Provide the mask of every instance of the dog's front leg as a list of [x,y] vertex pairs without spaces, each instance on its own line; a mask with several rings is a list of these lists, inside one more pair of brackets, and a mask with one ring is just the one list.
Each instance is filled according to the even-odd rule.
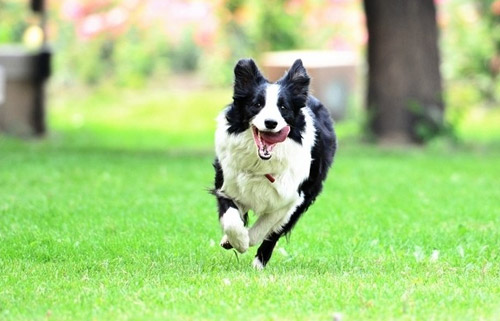
[[226,249],[235,248],[239,253],[245,253],[249,246],[249,235],[239,210],[235,203],[230,199],[218,196],[219,217],[220,223],[224,233],[224,235],[221,240],[220,245]]

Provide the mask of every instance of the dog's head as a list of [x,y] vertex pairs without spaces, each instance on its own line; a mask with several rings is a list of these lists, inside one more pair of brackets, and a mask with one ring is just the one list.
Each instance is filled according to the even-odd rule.
[[286,74],[274,84],[265,79],[252,59],[241,59],[234,68],[235,79],[234,84],[233,105],[248,122],[254,138],[259,156],[264,160],[271,159],[272,151],[276,145],[286,140],[298,122],[303,121],[300,109],[306,106],[310,79],[300,59],[296,60]]

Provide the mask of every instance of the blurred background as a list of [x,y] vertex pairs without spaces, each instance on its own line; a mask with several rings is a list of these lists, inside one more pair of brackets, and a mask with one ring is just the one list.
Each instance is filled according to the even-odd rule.
[[[0,117],[0,127],[5,133],[23,136],[43,135],[54,141],[63,141],[82,146],[98,142],[108,146],[152,148],[208,148],[212,145],[215,115],[231,100],[231,87],[234,63],[240,58],[253,57],[269,78],[278,77],[295,58],[302,58],[313,79],[313,92],[323,100],[336,120],[340,137],[374,141],[367,99],[369,90],[367,11],[361,0],[123,0],[80,0],[46,1],[42,9],[27,0],[0,0],[0,69]],[[432,133],[420,132],[417,142],[443,141],[484,143],[498,141],[500,137],[500,0],[436,0],[432,2],[437,26],[441,86],[439,104],[444,111],[441,129]],[[40,93],[35,87],[33,95],[45,101],[35,112],[41,124],[23,124],[22,115],[17,119],[7,114],[7,104],[19,105],[9,85],[18,80],[11,70],[16,63],[27,68],[40,69],[40,64],[48,64],[34,75],[29,70],[25,72],[29,87],[37,77],[43,88]],[[25,56],[38,56],[32,67],[23,61]],[[27,96],[30,90],[24,90],[17,96]]]

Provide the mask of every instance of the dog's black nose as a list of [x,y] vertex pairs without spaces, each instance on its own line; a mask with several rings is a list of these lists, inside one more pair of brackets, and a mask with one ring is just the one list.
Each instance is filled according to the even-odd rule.
[[269,120],[265,120],[264,122],[267,129],[275,129],[278,123],[277,121],[268,119]]

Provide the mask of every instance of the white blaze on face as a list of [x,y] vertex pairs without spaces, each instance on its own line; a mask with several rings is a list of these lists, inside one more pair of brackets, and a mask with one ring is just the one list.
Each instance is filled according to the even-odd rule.
[[278,104],[279,93],[280,89],[280,85],[276,84],[269,84],[266,89],[266,94],[265,105],[263,109],[253,118],[252,123],[258,130],[263,131],[270,130],[266,128],[265,121],[268,120],[272,120],[277,122],[277,126],[271,131],[278,132],[288,125],[281,115]]

